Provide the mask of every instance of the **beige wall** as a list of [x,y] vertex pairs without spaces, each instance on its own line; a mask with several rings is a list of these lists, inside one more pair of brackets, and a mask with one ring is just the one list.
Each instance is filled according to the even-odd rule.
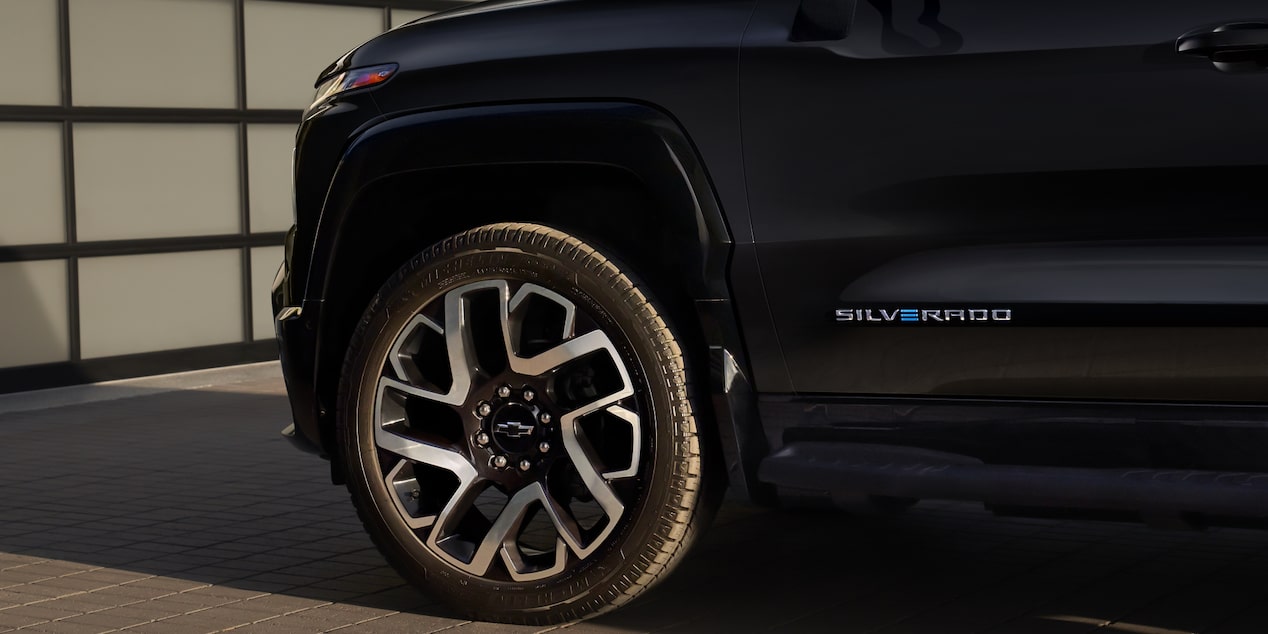
[[[37,105],[58,105],[61,99],[59,64],[58,9],[55,0],[2,0],[0,4],[0,59],[6,60],[7,70],[5,77],[10,81],[0,81],[0,104]],[[13,81],[10,74],[20,69],[22,81]]]
[[[21,64],[0,72],[0,106],[21,107],[22,117],[0,117],[0,201],[0,321],[6,333],[0,345],[0,369],[249,342],[273,337],[268,290],[282,256],[279,235],[291,226],[291,151],[298,114],[312,96],[314,76],[335,58],[384,29],[429,14],[416,2],[397,2],[412,9],[266,0],[68,0],[68,15],[60,15],[58,0],[0,0],[0,57]],[[290,112],[272,123],[246,123],[240,108]],[[197,122],[207,108],[227,112],[216,121]],[[206,242],[196,250],[181,251],[185,238]],[[83,112],[96,115],[92,121],[76,120]],[[170,115],[192,112],[177,124]],[[128,117],[110,117],[125,108]]]

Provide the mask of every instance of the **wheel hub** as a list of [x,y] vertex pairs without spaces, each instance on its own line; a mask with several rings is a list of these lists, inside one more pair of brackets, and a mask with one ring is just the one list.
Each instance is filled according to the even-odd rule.
[[499,383],[475,408],[479,430],[474,434],[475,450],[487,453],[488,462],[487,477],[507,484],[536,481],[547,470],[552,448],[559,446],[558,431],[552,423],[554,419],[539,392],[529,385],[516,390],[505,383]]
[[[542,417],[546,410],[535,395],[536,402],[526,402],[523,397],[523,390],[510,390],[506,397],[495,396],[488,401],[491,405],[490,414],[481,420],[481,429],[491,440],[485,447],[490,451],[506,456],[509,467],[518,467],[523,459],[535,464],[541,453],[539,450],[542,442],[550,443],[554,440],[549,426],[542,424],[541,420],[551,420],[549,415]],[[497,394],[508,393],[505,387],[497,389]]]
[[519,404],[509,404],[496,410],[493,416],[492,429],[492,436],[497,446],[506,452],[514,454],[525,453],[533,444],[533,438],[537,430],[535,422],[536,414],[534,410]]

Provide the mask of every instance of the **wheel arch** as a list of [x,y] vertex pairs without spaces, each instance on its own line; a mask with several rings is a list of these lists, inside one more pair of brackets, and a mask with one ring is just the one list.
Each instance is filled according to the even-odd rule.
[[753,446],[764,437],[758,428],[743,347],[726,280],[732,238],[702,162],[685,133],[666,113],[642,104],[586,102],[484,106],[418,113],[392,118],[366,130],[347,149],[332,180],[309,262],[305,298],[323,305],[318,324],[315,375],[319,428],[328,454],[338,450],[332,432],[333,399],[347,343],[365,306],[387,276],[422,248],[459,231],[494,222],[519,221],[546,224],[579,236],[631,266],[669,304],[672,316],[693,342],[694,381],[708,382],[709,401],[732,486],[756,494],[755,467],[765,446]]

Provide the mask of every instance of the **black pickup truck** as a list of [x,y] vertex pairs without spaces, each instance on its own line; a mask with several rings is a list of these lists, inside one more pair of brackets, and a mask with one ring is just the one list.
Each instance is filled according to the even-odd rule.
[[928,498],[978,501],[1003,514],[1068,513],[1178,525],[1256,521],[1268,515],[1268,184],[1268,21],[1262,0],[672,0],[502,0],[438,14],[386,32],[322,71],[298,135],[295,159],[295,221],[273,297],[296,442],[330,458],[334,482],[346,484],[370,535],[403,575],[479,619],[545,624],[591,616],[627,602],[673,570],[728,490],[763,505],[821,500],[852,508],[901,509]]

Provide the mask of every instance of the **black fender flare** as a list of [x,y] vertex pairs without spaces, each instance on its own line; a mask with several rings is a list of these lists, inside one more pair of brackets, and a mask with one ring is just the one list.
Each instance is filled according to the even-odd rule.
[[660,111],[641,104],[613,102],[568,102],[477,106],[412,113],[383,120],[366,128],[348,145],[337,166],[324,203],[310,259],[304,298],[318,301],[326,296],[330,265],[342,230],[359,194],[380,180],[405,173],[472,165],[551,163],[597,164],[623,168],[639,176],[667,208],[692,215],[697,231],[699,269],[688,273],[695,298],[726,299],[726,261],[733,239],[697,152],[677,123]]

